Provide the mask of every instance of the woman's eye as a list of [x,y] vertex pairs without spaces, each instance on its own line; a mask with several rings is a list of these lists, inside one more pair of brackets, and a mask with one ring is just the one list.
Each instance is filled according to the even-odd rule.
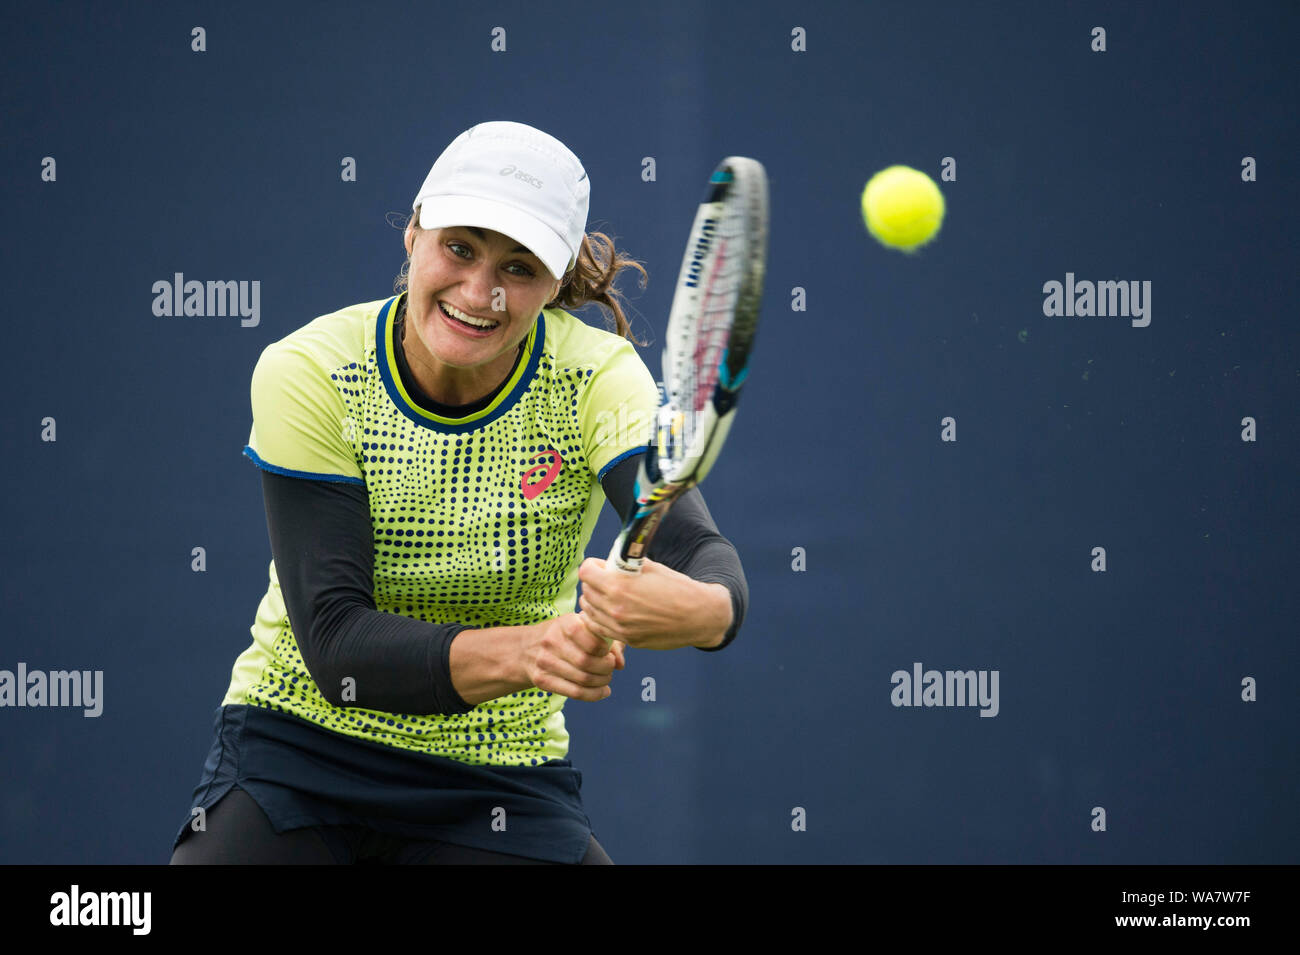
[[[461,242],[448,242],[447,247],[453,255],[462,258],[472,258],[472,248]],[[505,267],[511,274],[521,277],[532,277],[535,273],[529,266],[518,262],[509,264]]]

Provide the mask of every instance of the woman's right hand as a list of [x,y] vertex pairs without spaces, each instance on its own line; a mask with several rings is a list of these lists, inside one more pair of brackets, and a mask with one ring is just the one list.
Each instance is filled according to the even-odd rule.
[[598,701],[608,698],[612,691],[609,686],[614,670],[623,668],[622,645],[617,643],[611,645],[588,629],[581,613],[568,613],[526,630],[522,643],[522,653],[525,674],[532,686],[577,700]]

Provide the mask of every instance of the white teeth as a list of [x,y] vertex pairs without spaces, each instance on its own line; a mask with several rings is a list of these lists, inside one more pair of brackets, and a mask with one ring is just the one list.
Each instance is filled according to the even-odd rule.
[[475,317],[469,316],[444,301],[441,305],[448,314],[461,321],[479,328],[493,328],[499,323],[481,319]]

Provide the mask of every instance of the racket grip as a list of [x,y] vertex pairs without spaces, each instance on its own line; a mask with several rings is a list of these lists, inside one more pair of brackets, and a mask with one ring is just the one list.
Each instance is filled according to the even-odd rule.
[[638,574],[641,570],[642,558],[625,558],[622,554],[627,535],[624,530],[618,536],[607,560],[607,564],[615,567],[624,573]]

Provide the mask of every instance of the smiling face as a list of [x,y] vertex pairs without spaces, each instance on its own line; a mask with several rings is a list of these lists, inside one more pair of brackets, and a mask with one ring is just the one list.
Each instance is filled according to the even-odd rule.
[[510,374],[520,343],[528,336],[542,308],[555,297],[561,284],[528,249],[501,233],[475,227],[451,227],[421,232],[412,225],[406,229],[405,243],[410,260],[404,346],[407,361],[422,389],[436,401],[453,405],[469,403],[491,392]]

